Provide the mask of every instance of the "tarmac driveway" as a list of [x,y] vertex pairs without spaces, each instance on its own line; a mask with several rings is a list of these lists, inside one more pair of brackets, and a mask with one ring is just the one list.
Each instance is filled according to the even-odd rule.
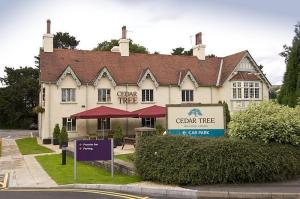
[[34,136],[38,136],[38,131],[36,130],[16,130],[0,129],[0,138],[15,138],[13,139],[19,138],[31,136],[31,132],[32,132]]

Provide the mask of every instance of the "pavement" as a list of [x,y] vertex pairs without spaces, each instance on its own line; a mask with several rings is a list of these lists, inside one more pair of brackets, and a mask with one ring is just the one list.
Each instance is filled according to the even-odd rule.
[[8,138],[2,138],[2,155],[0,159],[0,173],[9,173],[9,187],[53,187],[58,186],[48,175],[42,168],[39,164],[34,157],[36,155],[21,155],[14,139]]

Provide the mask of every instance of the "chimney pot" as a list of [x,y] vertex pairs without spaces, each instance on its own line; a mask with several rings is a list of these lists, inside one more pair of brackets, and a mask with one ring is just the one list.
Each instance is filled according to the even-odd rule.
[[122,29],[122,39],[126,39],[126,33],[127,35],[126,26],[123,26]]
[[196,34],[195,37],[195,44],[197,45],[202,44],[202,32],[200,32]]
[[50,34],[51,32],[51,22],[49,18],[47,21],[47,34]]

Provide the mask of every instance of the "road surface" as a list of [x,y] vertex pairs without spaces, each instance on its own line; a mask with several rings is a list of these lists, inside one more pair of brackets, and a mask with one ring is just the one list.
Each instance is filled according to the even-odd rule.
[[122,193],[106,191],[96,190],[81,190],[73,189],[75,190],[69,189],[20,189],[22,190],[14,189],[7,189],[9,190],[4,190],[0,191],[0,198],[11,199],[61,199],[59,198],[68,199],[122,199],[148,199],[148,197],[143,196],[139,196],[131,194]]
[[31,136],[31,132],[32,132],[34,136],[38,136],[38,131],[36,130],[14,130],[0,129],[0,138],[14,138],[14,139],[18,138],[27,137]]

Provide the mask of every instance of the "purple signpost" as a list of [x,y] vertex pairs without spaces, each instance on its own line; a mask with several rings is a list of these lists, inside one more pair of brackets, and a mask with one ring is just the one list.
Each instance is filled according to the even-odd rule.
[[114,167],[113,162],[114,162],[113,155],[113,139],[109,140],[75,140],[74,161],[74,178],[76,181],[77,175],[77,160],[82,161],[86,161],[105,160],[111,160],[111,173],[113,178],[114,171]]

